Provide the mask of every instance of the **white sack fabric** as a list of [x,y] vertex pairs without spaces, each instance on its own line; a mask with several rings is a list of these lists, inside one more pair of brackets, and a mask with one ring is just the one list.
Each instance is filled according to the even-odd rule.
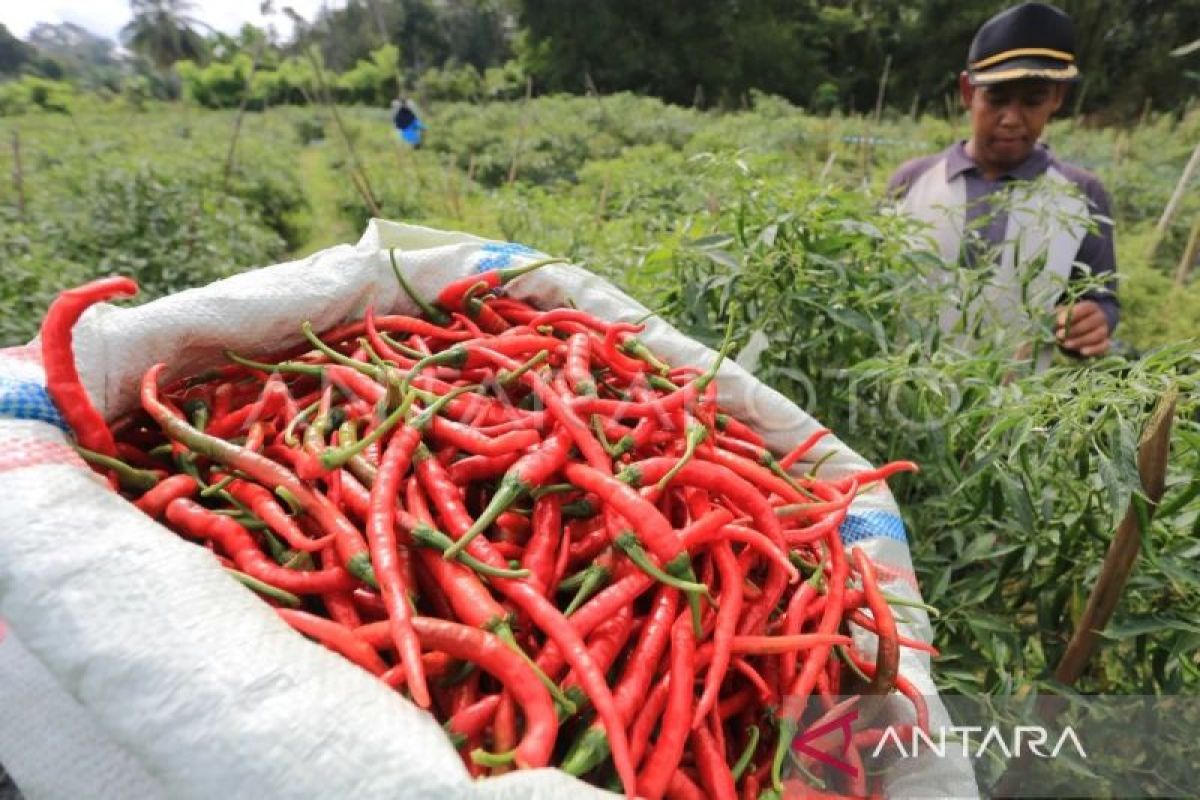
[[[611,795],[549,768],[473,782],[435,719],[355,666],[291,630],[265,603],[225,575],[213,557],[142,514],[110,490],[74,455],[44,390],[37,346],[0,351],[0,613],[11,629],[0,645],[0,760],[31,797],[355,798],[442,797],[582,797]],[[382,312],[417,313],[392,276],[388,248],[417,291],[432,298],[444,284],[466,275],[542,257],[524,246],[375,220],[356,246],[336,246],[302,260],[267,267],[129,309],[103,305],[89,310],[74,329],[78,369],[96,405],[110,420],[136,406],[139,380],[148,366],[166,361],[169,379],[221,364],[225,348],[253,357],[301,342],[300,324],[308,319],[318,331],[360,316],[369,303]],[[880,580],[890,592],[918,599],[903,525],[885,486],[856,498],[842,531],[844,541],[861,544],[880,566]],[[721,406],[760,432],[774,452],[783,453],[820,426],[814,419],[728,360],[717,376]],[[648,310],[602,279],[574,265],[550,265],[514,281],[505,291],[545,309],[568,302],[609,321],[639,320]],[[889,795],[959,797],[977,794],[966,760],[917,758],[893,772]],[[707,366],[716,354],[654,317],[641,338],[671,365]],[[870,466],[831,436],[809,453],[814,460],[835,452],[823,469],[829,478]],[[927,656],[905,649],[900,669],[925,695],[934,695]],[[917,622],[901,626],[902,635],[929,640],[932,631],[923,613],[909,612]],[[932,703],[932,725],[946,720],[941,703]],[[874,636],[862,633],[864,649],[872,653]]]

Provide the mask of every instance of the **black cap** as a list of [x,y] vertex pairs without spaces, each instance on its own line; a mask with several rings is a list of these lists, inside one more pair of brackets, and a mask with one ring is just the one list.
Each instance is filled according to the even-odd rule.
[[971,44],[968,56],[968,74],[973,85],[989,84],[1028,78],[1039,78],[1057,81],[1076,81],[1079,75],[1075,60],[1073,26],[1069,17],[1062,11],[1045,3],[1028,2],[1000,13],[990,19],[980,28]]

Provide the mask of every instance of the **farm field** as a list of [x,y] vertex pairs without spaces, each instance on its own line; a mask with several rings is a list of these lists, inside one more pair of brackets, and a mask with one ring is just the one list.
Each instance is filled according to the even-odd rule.
[[500,238],[572,259],[606,276],[690,335],[712,345],[733,318],[740,363],[807,409],[869,460],[913,459],[923,471],[890,482],[904,513],[924,599],[938,609],[934,637],[943,653],[933,674],[944,691],[1011,694],[1045,685],[1080,614],[1113,530],[1134,502],[1137,440],[1157,401],[1171,391],[1179,396],[1164,503],[1143,534],[1145,551],[1081,689],[1135,694],[1200,692],[1200,297],[1200,275],[1174,279],[1200,206],[1200,193],[1190,191],[1158,245],[1153,230],[1200,135],[1200,113],[1154,116],[1129,129],[1089,129],[1071,120],[1055,122],[1045,138],[1063,157],[1097,172],[1114,198],[1123,312],[1117,354],[1086,366],[1063,359],[1045,374],[1015,373],[1003,339],[961,353],[936,337],[928,263],[909,243],[911,225],[887,211],[882,189],[895,166],[966,136],[966,126],[933,118],[813,117],[769,95],[755,97],[752,110],[723,114],[698,112],[631,95],[560,97],[480,105],[448,103],[429,110],[427,146],[417,152],[400,146],[385,111],[343,107],[336,122],[318,108],[282,107],[246,114],[231,152],[236,113],[176,105],[81,105],[71,114],[0,117],[0,259],[0,345],[27,342],[56,290],[111,272],[135,276],[144,289],[140,301],[356,239],[371,215]]

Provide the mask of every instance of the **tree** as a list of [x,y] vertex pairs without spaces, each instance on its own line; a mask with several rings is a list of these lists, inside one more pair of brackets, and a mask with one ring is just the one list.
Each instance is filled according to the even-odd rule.
[[0,24],[0,75],[14,75],[20,72],[21,68],[32,60],[34,56],[33,49],[24,42],[12,35],[5,25]]
[[314,44],[320,48],[326,65],[338,73],[352,68],[360,61],[368,60],[372,51],[385,44],[398,46],[404,58],[403,68],[413,74],[420,74],[432,67],[468,64],[480,71],[505,63],[512,55],[511,41],[515,33],[515,15],[509,11],[510,0],[348,0],[340,8],[322,8],[311,25],[298,29],[291,51],[298,54]]
[[76,24],[67,22],[59,24],[38,23],[29,34],[28,41],[43,57],[50,57],[62,65],[64,75],[90,88],[103,87],[116,91],[119,87],[124,71],[114,52],[114,44],[111,40],[96,35]]
[[204,41],[194,28],[206,25],[190,15],[194,5],[190,0],[131,0],[131,9],[134,17],[122,30],[121,34],[123,43],[145,57],[159,69],[164,70],[177,61],[184,59],[201,60],[205,53]]

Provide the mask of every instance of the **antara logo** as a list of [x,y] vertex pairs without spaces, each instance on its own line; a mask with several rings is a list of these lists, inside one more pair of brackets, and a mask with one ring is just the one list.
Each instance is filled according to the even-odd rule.
[[[1039,758],[1055,758],[1068,743],[1082,759],[1087,759],[1087,755],[1077,735],[1070,726],[1065,727],[1051,749],[1046,749],[1051,737],[1045,728],[1038,726],[1016,726],[1008,739],[998,726],[950,726],[936,728],[936,737],[915,726],[902,726],[900,730],[911,731],[907,745],[904,737],[896,727],[886,726],[870,758],[896,754],[903,758],[917,758],[925,751],[944,758],[951,743],[960,743],[963,757],[978,759],[986,754],[996,755],[997,750],[1007,758],[1019,757],[1026,753]],[[854,736],[853,725],[859,716],[856,708],[842,714],[820,720],[793,740],[792,750],[853,777],[857,776],[859,770],[845,759]],[[977,747],[972,751],[973,736],[977,734]]]
[[[906,750],[904,739],[893,726],[886,728],[872,755],[878,758],[890,745],[903,758],[916,758],[922,753],[922,746],[938,757],[945,757],[949,743],[960,743],[963,756],[977,759],[989,752],[994,754],[997,750],[1007,758],[1020,757],[1025,753],[1040,758],[1056,758],[1067,743],[1071,745],[1083,760],[1087,755],[1077,735],[1070,726],[1065,727],[1050,751],[1044,750],[1051,737],[1047,730],[1039,726],[1016,726],[1008,739],[997,726],[952,726],[936,728],[936,739],[917,726],[912,726],[909,746]],[[972,734],[979,734],[977,749],[971,751]]]

